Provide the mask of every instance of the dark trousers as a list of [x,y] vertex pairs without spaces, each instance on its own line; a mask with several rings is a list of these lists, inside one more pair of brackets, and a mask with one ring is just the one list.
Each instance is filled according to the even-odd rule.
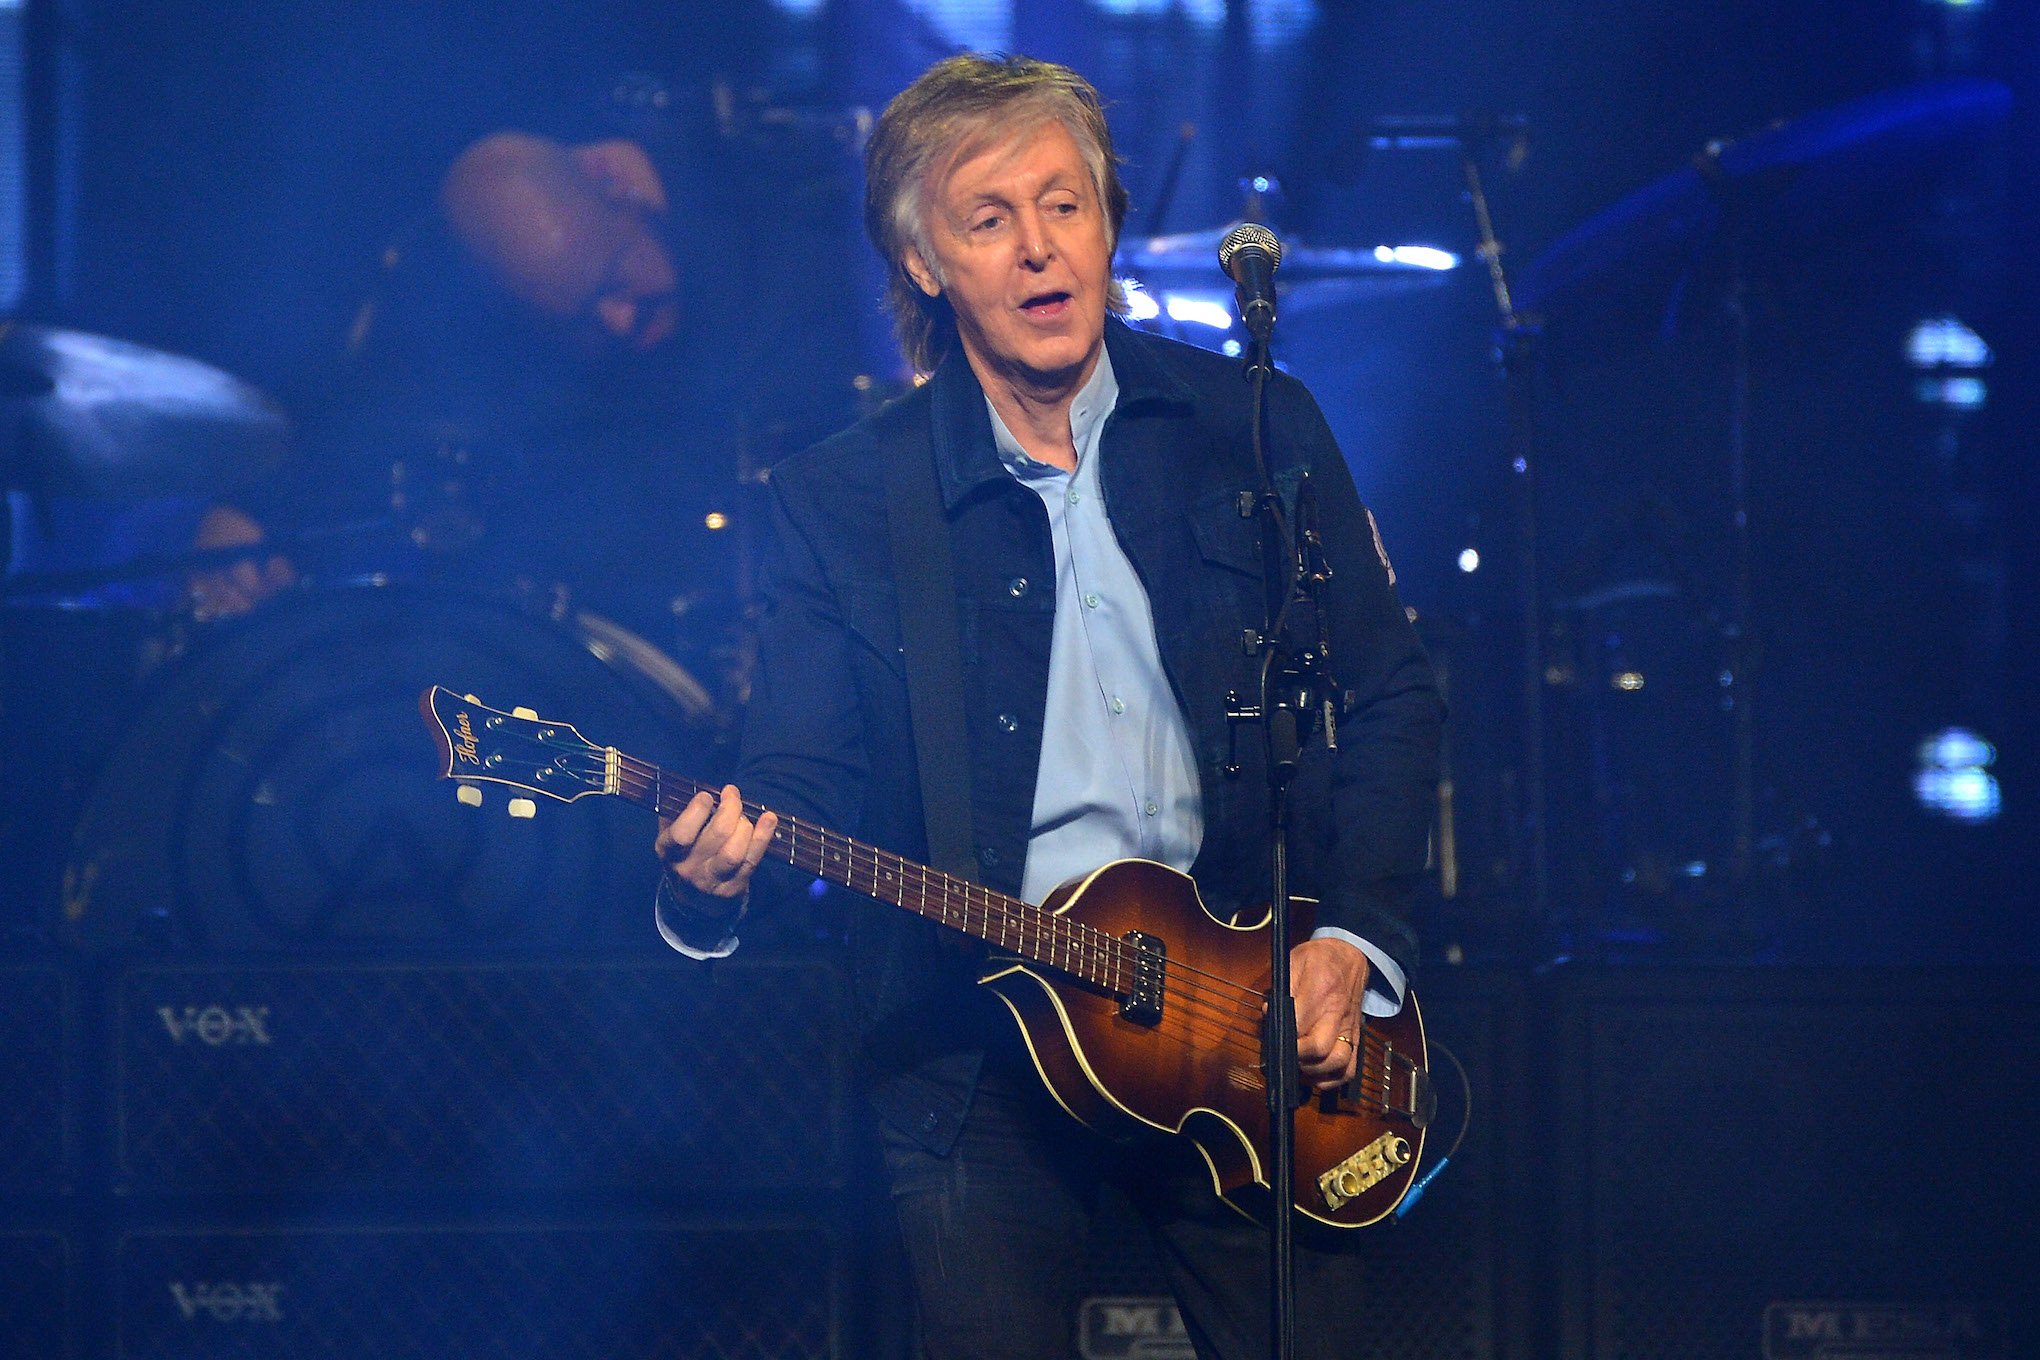
[[[1091,1240],[1101,1187],[1109,1180],[1122,1188],[1144,1222],[1200,1360],[1265,1360],[1270,1354],[1266,1233],[1216,1197],[1203,1160],[1186,1140],[1172,1139],[1119,1147],[1084,1129],[1055,1103],[1033,1074],[991,1065],[980,1082],[952,1154],[941,1158],[887,1127],[883,1132],[885,1159],[909,1261],[914,1274],[928,1360],[1069,1360],[1075,1355],[1074,1324],[1087,1258],[1094,1247],[1108,1256],[1119,1244]],[[1344,1242],[1328,1248],[1298,1241],[1299,1360],[1356,1360],[1369,1354],[1363,1260]]]

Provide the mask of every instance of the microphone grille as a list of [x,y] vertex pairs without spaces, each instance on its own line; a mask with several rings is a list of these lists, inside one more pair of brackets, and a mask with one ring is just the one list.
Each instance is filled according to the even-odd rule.
[[1220,243],[1218,250],[1218,260],[1223,270],[1230,276],[1232,258],[1241,249],[1258,249],[1271,256],[1271,268],[1279,265],[1282,253],[1281,245],[1274,233],[1265,226],[1255,223],[1242,223],[1231,230]]

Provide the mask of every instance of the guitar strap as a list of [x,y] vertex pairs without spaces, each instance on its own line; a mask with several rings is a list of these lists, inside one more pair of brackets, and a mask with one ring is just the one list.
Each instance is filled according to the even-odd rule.
[[963,673],[950,540],[931,444],[909,439],[887,459],[888,515],[916,763],[919,772],[929,864],[953,876],[976,881],[969,761],[932,758],[935,753],[969,750],[963,700]]

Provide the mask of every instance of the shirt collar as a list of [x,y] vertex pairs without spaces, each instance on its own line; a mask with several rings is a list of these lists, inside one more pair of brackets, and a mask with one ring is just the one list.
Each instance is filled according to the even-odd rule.
[[[951,509],[982,484],[1009,479],[997,447],[990,406],[959,344],[954,345],[929,380],[934,453],[946,509]],[[1195,397],[1187,384],[1168,369],[1158,351],[1163,342],[1135,332],[1115,318],[1107,318],[1099,371],[1110,367],[1117,397],[1099,401],[1093,417],[1101,421],[1114,409],[1128,409],[1144,402],[1191,405]]]
[[[1117,402],[1119,390],[1109,354],[1101,348],[1093,373],[1073,399],[1069,413],[1073,445],[1081,461],[1088,446],[1094,448],[1099,429]],[[998,456],[1009,472],[1025,478],[1045,471],[1059,471],[1027,454],[987,396],[984,401],[988,409]]]

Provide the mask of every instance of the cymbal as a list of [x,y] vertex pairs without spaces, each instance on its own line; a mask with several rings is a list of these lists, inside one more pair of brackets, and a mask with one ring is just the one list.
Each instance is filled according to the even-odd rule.
[[1882,92],[1811,113],[1734,141],[1711,143],[1686,165],[1627,196],[1568,233],[1528,264],[1515,282],[1517,309],[1540,313],[1621,289],[1658,270],[1690,267],[1700,247],[1718,240],[1753,237],[1760,232],[1783,237],[1841,220],[1956,141],[2002,121],[2011,104],[2006,86],[1985,80],[1947,80]]
[[0,321],[0,480],[11,489],[95,497],[133,497],[217,493],[277,468],[288,445],[289,423],[280,409],[255,387],[201,361],[86,332]]
[[[1285,240],[1275,279],[1279,304],[1286,313],[1298,313],[1438,286],[1447,280],[1459,262],[1456,255],[1429,247],[1392,246],[1360,247],[1320,246]],[[1133,277],[1151,292],[1229,293],[1232,285],[1215,260],[1218,245],[1237,223],[1228,223],[1216,227],[1122,243],[1115,272]]]

